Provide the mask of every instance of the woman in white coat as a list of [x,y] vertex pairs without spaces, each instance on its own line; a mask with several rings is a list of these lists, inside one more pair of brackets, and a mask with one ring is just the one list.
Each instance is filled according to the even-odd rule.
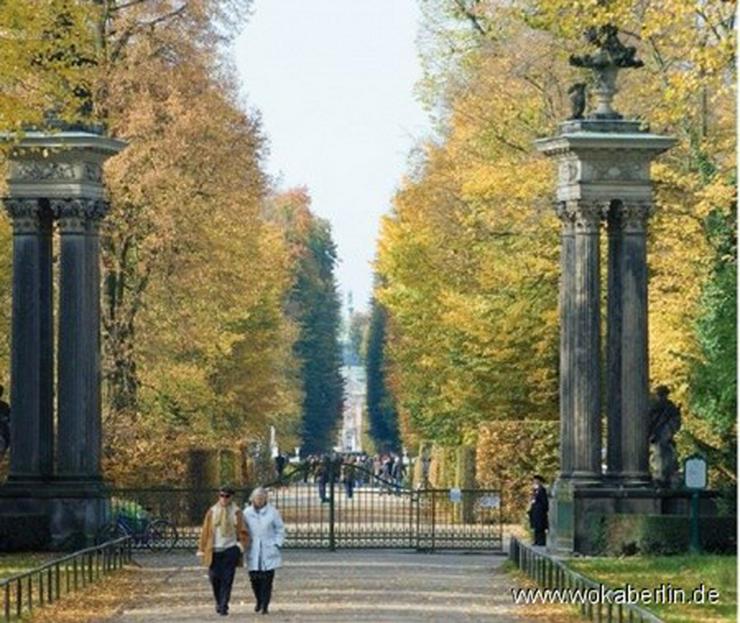
[[245,559],[245,564],[248,568],[251,583],[256,599],[255,612],[260,612],[267,614],[270,601],[275,570],[283,564],[280,549],[283,545],[285,532],[282,519],[277,509],[268,502],[267,490],[259,486],[252,493],[250,497],[250,504],[245,507],[244,514],[250,537],[250,547]]

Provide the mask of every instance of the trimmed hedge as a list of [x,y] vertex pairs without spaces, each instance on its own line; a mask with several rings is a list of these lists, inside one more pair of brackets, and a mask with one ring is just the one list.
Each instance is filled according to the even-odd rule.
[[43,551],[49,549],[51,541],[49,519],[45,514],[9,514],[0,516],[0,552]]
[[556,478],[559,467],[559,420],[504,420],[487,423],[480,428],[476,452],[476,476],[479,487],[498,489],[502,492],[504,521],[517,523],[526,521],[526,512],[532,493],[532,475],[539,472],[549,484]]
[[[689,550],[690,532],[690,520],[688,516],[676,515],[614,514],[614,515],[594,515],[594,542],[598,553],[608,555],[631,555],[640,554],[667,555],[683,553]],[[737,549],[736,530],[736,517],[700,517],[700,538],[702,550],[711,553],[735,553]]]

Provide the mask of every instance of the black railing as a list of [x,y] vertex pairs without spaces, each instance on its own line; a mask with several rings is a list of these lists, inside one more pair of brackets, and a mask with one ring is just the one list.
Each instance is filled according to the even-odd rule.
[[582,616],[588,620],[603,623],[664,623],[655,614],[635,604],[614,603],[606,599],[587,599],[587,591],[595,591],[594,596],[606,593],[609,589],[603,585],[572,570],[562,562],[512,537],[510,543],[509,557],[518,567],[544,589],[580,591],[580,598],[574,601],[573,605],[578,607]]
[[63,596],[81,589],[93,583],[105,575],[131,561],[131,537],[125,537],[94,547],[88,548],[49,562],[23,573],[0,580],[0,594],[2,621],[17,621],[26,613],[55,602]]
[[[503,545],[502,503],[500,491],[477,489],[411,489],[396,481],[382,478],[358,466],[334,464],[329,473],[303,465],[287,470],[280,480],[269,485],[271,503],[280,511],[286,526],[285,548],[319,548],[323,549],[372,548],[502,550]],[[179,549],[194,549],[197,545],[201,525],[206,511],[217,500],[217,489],[147,488],[111,490],[111,511],[138,517],[143,513],[172,522],[176,526],[178,537],[175,547]],[[250,489],[239,489],[234,500],[241,508],[248,501]],[[133,548],[144,547],[134,539]]]

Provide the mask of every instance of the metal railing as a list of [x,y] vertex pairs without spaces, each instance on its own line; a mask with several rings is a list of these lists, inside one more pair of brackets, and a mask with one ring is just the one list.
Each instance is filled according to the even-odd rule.
[[0,580],[0,621],[19,621],[24,613],[32,611],[36,608],[51,604],[63,596],[81,589],[131,561],[131,537],[124,537],[98,546],[81,550],[69,555],[49,562],[23,573]]
[[[590,590],[602,591],[603,585],[572,570],[562,562],[520,541],[515,537],[510,538],[509,558],[521,570],[545,589],[580,591],[582,597]],[[581,616],[591,621],[602,623],[664,623],[661,619],[649,611],[634,604],[611,603],[607,600],[591,600],[583,598],[571,604],[579,608]]]
[[[332,465],[333,472],[322,481],[305,466],[287,470],[282,479],[269,485],[271,502],[280,511],[286,527],[285,548],[343,549],[348,548],[406,548],[426,551],[444,549],[503,551],[503,524],[501,494],[498,490],[474,489],[451,490],[447,489],[410,489],[397,482],[387,480],[355,466],[340,472],[341,465]],[[204,514],[217,498],[217,489],[198,489],[154,487],[145,489],[111,489],[110,514],[124,513],[131,517],[148,515],[166,519],[176,526],[178,538],[174,548],[181,549],[196,549]],[[251,489],[237,489],[234,500],[241,508],[247,501]],[[134,538],[133,549],[147,547],[145,542]],[[346,483],[352,477],[352,487]]]

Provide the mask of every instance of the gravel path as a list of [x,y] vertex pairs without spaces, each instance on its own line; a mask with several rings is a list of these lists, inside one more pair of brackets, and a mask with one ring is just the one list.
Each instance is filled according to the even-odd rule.
[[182,623],[223,620],[312,622],[425,623],[500,622],[543,621],[542,616],[531,616],[531,611],[512,604],[509,590],[512,585],[510,577],[500,569],[505,559],[501,556],[448,553],[423,554],[392,551],[341,551],[337,552],[288,550],[284,554],[285,566],[277,572],[270,616],[257,615],[253,611],[254,604],[246,572],[238,570],[231,605],[231,614],[228,618],[216,616],[205,570],[198,566],[193,554],[141,555],[137,557],[142,573],[149,576],[147,594],[135,597],[110,623]]

